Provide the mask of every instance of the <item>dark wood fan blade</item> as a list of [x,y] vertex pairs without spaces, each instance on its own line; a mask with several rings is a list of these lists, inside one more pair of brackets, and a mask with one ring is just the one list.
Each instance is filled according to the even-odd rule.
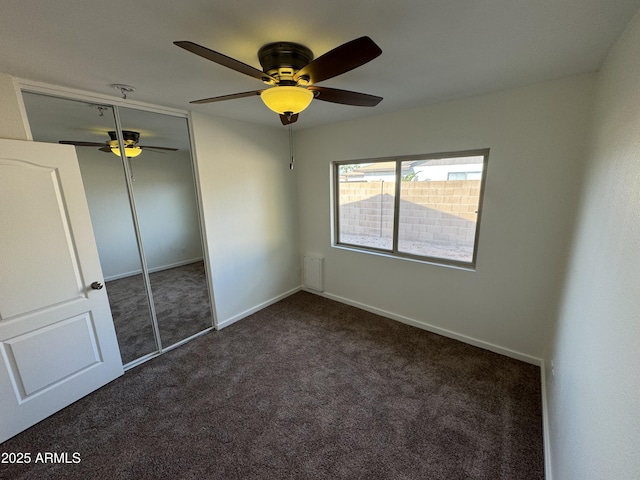
[[163,150],[168,151],[176,151],[179,149],[175,148],[166,147],[150,146],[144,146],[140,145],[140,148],[145,149]]
[[298,119],[299,114],[287,115],[282,115],[281,113],[280,117],[281,123],[284,125],[288,125],[296,122]]
[[316,100],[320,100],[335,103],[356,106],[365,106],[372,107],[378,105],[383,98],[377,96],[356,92],[318,86],[311,86],[307,89],[314,91]]
[[167,152],[166,151],[158,150],[152,147],[141,147],[144,151],[149,152],[166,155]]
[[307,77],[310,84],[314,84],[347,72],[364,64],[372,60],[381,54],[382,50],[368,36],[364,36],[339,46],[315,59],[296,73],[293,77],[296,81],[302,77]]
[[59,141],[60,144],[64,144],[77,146],[98,147],[103,147],[107,144],[105,142],[99,143],[94,142],[74,141]]
[[255,91],[251,91],[214,97],[191,101],[190,103],[195,104],[200,104],[209,103],[228,100],[247,97],[251,96],[260,95],[263,90],[257,90]]
[[189,41],[175,41],[174,44],[190,52],[221,65],[259,80],[277,82],[277,80],[269,75],[258,69],[239,61],[225,55]]
[[100,151],[109,153],[111,152],[111,148],[108,146],[102,146],[104,147],[97,149]]

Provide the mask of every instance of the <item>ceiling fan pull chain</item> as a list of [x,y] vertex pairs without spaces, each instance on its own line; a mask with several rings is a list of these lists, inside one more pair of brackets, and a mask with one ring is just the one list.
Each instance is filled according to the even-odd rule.
[[293,140],[292,129],[292,125],[291,122],[288,126],[289,134],[289,139],[290,159],[290,164],[289,166],[290,170],[294,170],[294,165],[295,157],[294,159]]
[[133,168],[132,164],[131,157],[127,157],[127,161],[129,166],[129,170],[131,173],[131,181],[134,182],[136,181],[135,174],[134,176]]

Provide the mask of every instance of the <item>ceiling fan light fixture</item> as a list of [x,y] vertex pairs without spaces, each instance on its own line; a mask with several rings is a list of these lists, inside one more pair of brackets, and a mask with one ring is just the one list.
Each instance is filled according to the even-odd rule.
[[[125,145],[125,154],[127,158],[132,158],[136,157],[142,153],[142,149],[140,146],[132,145]],[[120,148],[117,146],[111,146],[111,152],[115,154],[116,156],[120,157],[121,155]]]
[[286,114],[296,114],[306,109],[311,102],[314,96],[313,92],[305,88],[294,86],[279,86],[263,90],[260,95],[262,100],[269,109],[281,115]]

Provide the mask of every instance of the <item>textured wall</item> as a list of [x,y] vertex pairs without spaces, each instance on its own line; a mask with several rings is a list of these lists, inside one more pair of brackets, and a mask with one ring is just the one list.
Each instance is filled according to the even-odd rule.
[[193,127],[205,227],[212,274],[218,323],[224,325],[239,319],[255,309],[299,287],[301,264],[298,247],[296,184],[296,171],[289,170],[287,129],[261,126],[193,113]]
[[640,14],[638,13],[611,52],[601,71],[593,130],[589,147],[589,160],[565,291],[564,300],[547,359],[547,380],[553,480],[634,480],[640,478],[640,318],[640,157]]

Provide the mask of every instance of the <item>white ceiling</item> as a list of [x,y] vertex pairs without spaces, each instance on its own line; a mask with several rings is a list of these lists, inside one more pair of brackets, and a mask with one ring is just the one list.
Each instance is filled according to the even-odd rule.
[[299,117],[298,129],[443,101],[597,70],[609,50],[640,5],[640,0],[390,0],[325,0],[321,1],[207,0],[0,0],[0,72],[21,78],[108,95],[119,95],[110,85],[118,82],[136,87],[132,100],[278,126],[280,120],[255,97],[197,106],[187,103],[191,100],[258,89],[263,85],[257,80],[208,61],[172,45],[175,40],[190,40],[259,68],[256,52],[264,43],[289,40],[307,45],[318,56],[345,42],[367,34],[382,48],[382,55],[362,67],[321,83],[325,86],[362,92],[385,97],[377,107],[352,107],[316,101]]

